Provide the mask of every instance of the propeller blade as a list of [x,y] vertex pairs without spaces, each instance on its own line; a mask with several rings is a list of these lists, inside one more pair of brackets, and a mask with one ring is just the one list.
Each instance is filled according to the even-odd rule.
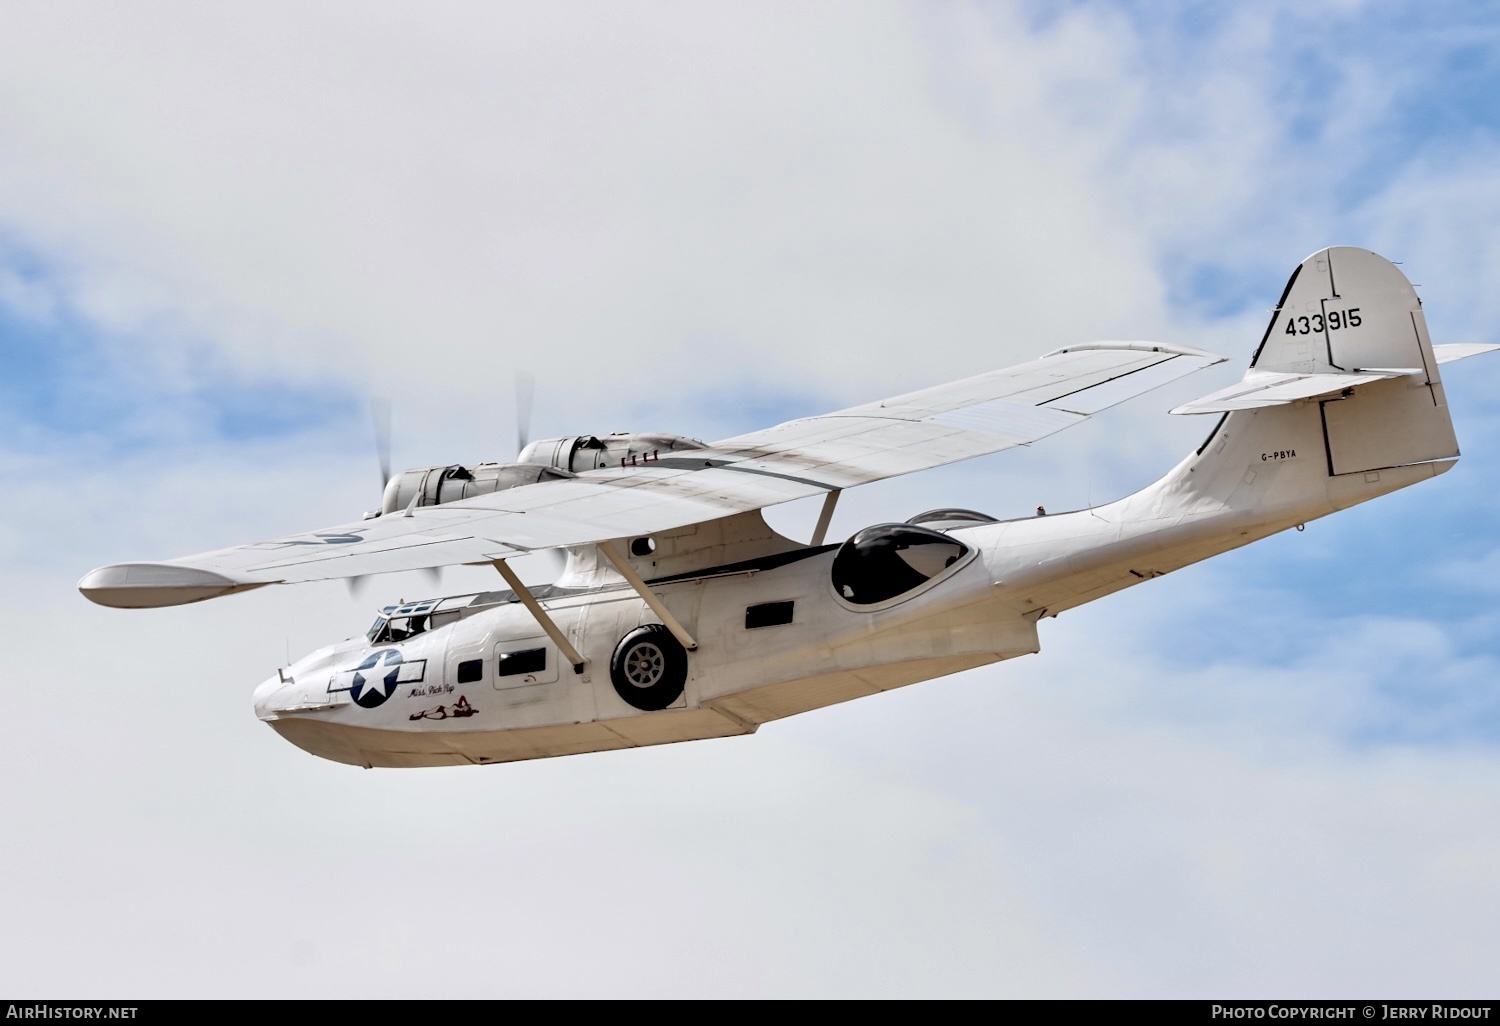
[[351,599],[359,600],[367,580],[366,576],[360,575],[345,578],[346,585]]
[[384,399],[373,399],[371,403],[371,413],[375,436],[377,455],[381,476],[382,493],[392,477],[391,468],[391,403]]
[[517,424],[517,457],[524,450],[529,442],[535,385],[535,379],[528,371],[518,370],[515,377]]

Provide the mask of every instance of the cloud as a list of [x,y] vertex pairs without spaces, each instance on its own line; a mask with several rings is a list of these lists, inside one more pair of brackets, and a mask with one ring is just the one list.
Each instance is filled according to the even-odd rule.
[[[1383,982],[1390,994],[1476,994],[1498,949],[1487,913],[1499,898],[1493,752],[1392,746],[1351,756],[1274,686],[1230,726],[1159,715],[1142,693],[1183,687],[1179,669],[1124,645],[1136,623],[1108,631],[1109,613],[1049,623],[1043,655],[773,724],[749,738],[475,770],[371,773],[311,760],[253,721],[246,698],[255,673],[283,658],[279,624],[292,625],[294,648],[349,630],[342,589],[320,586],[132,617],[79,605],[65,589],[43,584],[6,621],[29,644],[13,653],[7,722],[25,725],[4,753],[6,817],[23,840],[1,858],[11,919],[5,963],[37,987],[90,993],[325,996],[714,995],[1325,995]],[[640,952],[673,952],[670,973]]]
[[[1345,647],[1360,657],[1329,666],[1333,653],[1320,650],[1289,667],[1186,659],[1179,638],[1226,622],[1251,633],[1263,625],[1242,620],[1245,604],[1209,566],[1179,572],[1199,601],[1187,601],[1171,577],[1044,624],[1041,655],[788,721],[781,729],[889,773],[912,778],[983,809],[986,823],[1006,838],[1007,874],[1047,911],[1046,924],[1091,971],[1077,982],[1117,996],[1332,996],[1375,985],[1411,997],[1426,991],[1478,995],[1485,986],[1482,965],[1500,946],[1484,915],[1500,897],[1500,877],[1492,871],[1500,833],[1494,814],[1496,761],[1492,739],[1438,739],[1418,728],[1374,737],[1359,728],[1384,703],[1382,673],[1368,669],[1394,647],[1356,629]],[[1466,682],[1490,689],[1492,671]],[[1427,654],[1443,665],[1441,645]]]
[[[642,426],[714,437],[1023,359],[1078,337],[1157,337],[1236,353],[1236,377],[1293,262],[1329,241],[1370,242],[1409,262],[1440,340],[1489,339],[1497,324],[1481,283],[1493,261],[1483,105],[1460,106],[1460,144],[1411,112],[1446,99],[1444,65],[1464,45],[1374,8],[1285,6],[1177,19],[1096,3],[1035,17],[1014,6],[449,6],[17,8],[0,13],[0,329],[17,383],[0,464],[10,510],[0,531],[10,645],[1,814],[16,842],[0,854],[9,922],[0,978],[59,993],[170,995],[1195,995],[1474,994],[1488,984],[1498,949],[1494,614],[1481,590],[1497,428],[1491,372],[1476,359],[1447,375],[1467,459],[1444,478],[1045,623],[1041,655],[766,726],[756,737],[473,771],[365,773],[308,758],[252,719],[248,691],[287,656],[362,629],[373,604],[426,585],[398,575],[356,602],[338,585],[266,590],[194,607],[134,614],[88,606],[72,583],[98,562],[173,555],[350,519],[373,503],[374,473],[360,396],[393,394],[399,465],[508,456],[513,367],[539,374],[536,435]],[[1208,424],[1158,412],[1224,382],[1204,374],[1033,448],[854,491],[842,500],[834,533],[952,503],[1008,515],[1101,502],[1148,481],[1200,440]],[[21,400],[40,389],[118,403],[90,424]],[[277,432],[224,427],[230,396],[284,424]],[[770,515],[801,538],[815,515],[805,504]],[[493,576],[465,568],[444,579],[455,592]],[[1328,50],[1329,25],[1355,42]]]
[[[155,348],[206,335],[243,363],[337,367],[357,377],[473,391],[465,382],[506,380],[515,363],[596,392],[617,381],[692,380],[702,357],[752,347],[761,362],[859,382],[905,382],[913,354],[939,352],[946,369],[977,370],[1069,340],[1156,321],[1154,278],[1130,236],[1110,229],[1079,167],[1045,150],[1050,112],[1018,95],[1015,132],[979,138],[928,101],[932,58],[914,41],[912,14],[896,6],[642,6],[607,17],[581,7],[455,6],[285,9],[277,16],[144,7],[128,18],[93,11],[85,34],[67,10],[10,12],[4,46],[10,131],[0,144],[3,220],[28,243],[67,254],[72,295],[98,322]],[[1072,302],[1081,281],[1090,302]]]
[[246,696],[253,672],[281,659],[282,638],[266,636],[267,608],[296,612],[299,644],[346,626],[342,590],[336,584],[224,609],[187,607],[143,620],[80,608],[62,589],[43,588],[29,612],[9,611],[10,627],[31,639],[12,671],[28,685],[7,693],[5,715],[27,730],[4,754],[6,816],[27,840],[0,855],[11,926],[4,943],[7,963],[43,992],[204,995],[582,996],[987,993],[1006,988],[1034,992],[1067,987],[1069,956],[1052,943],[1025,895],[1006,883],[1001,847],[974,808],[899,778],[877,777],[814,748],[771,738],[696,746],[695,771],[684,774],[678,747],[507,767],[499,772],[368,773],[309,759],[253,720]]

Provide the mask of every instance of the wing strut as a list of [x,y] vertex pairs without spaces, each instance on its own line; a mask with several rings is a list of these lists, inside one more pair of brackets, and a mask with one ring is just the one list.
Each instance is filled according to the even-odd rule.
[[831,521],[834,510],[841,493],[841,489],[833,489],[827,493],[814,530],[810,545],[814,547],[822,545]]
[[655,613],[681,644],[689,651],[695,650],[699,647],[693,637],[647,586],[643,580],[630,564],[620,555],[613,542],[605,541],[598,544],[598,548]]
[[571,643],[503,558],[493,560],[493,564],[497,570],[541,626],[572,664],[575,673],[582,674],[586,661]]

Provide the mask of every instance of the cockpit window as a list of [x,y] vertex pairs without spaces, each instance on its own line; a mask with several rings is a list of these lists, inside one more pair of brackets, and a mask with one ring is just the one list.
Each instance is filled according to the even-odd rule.
[[403,641],[422,633],[429,629],[430,624],[429,617],[425,615],[406,617],[379,618],[366,637],[374,644]]
[[857,533],[840,547],[832,563],[831,576],[836,593],[854,605],[873,605],[912,591],[943,572],[970,551],[967,546],[938,532],[905,524],[886,524],[869,527]]
[[431,612],[440,600],[428,600],[385,608],[366,633],[367,639],[373,644],[399,642],[427,631],[431,626]]

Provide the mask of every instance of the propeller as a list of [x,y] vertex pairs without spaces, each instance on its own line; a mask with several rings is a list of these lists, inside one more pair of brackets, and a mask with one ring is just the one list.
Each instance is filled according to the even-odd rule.
[[[382,503],[385,489],[392,478],[391,461],[392,437],[392,407],[389,399],[371,399],[370,408],[378,463],[381,477]],[[528,371],[518,369],[515,373],[516,426],[517,456],[529,445],[534,404],[535,377]],[[344,578],[351,598],[358,599],[367,583],[366,574]],[[566,554],[560,549],[547,550],[553,566],[553,578],[560,576],[566,564]],[[442,577],[441,568],[433,567],[419,571],[434,589],[438,587]]]
[[[385,489],[393,476],[391,467],[392,405],[388,399],[377,398],[371,400],[370,406],[376,453],[381,479],[381,501],[383,506]],[[351,598],[358,599],[367,583],[367,574],[344,578]],[[437,587],[441,579],[440,568],[430,568],[422,572],[432,587]]]
[[529,442],[535,386],[534,376],[529,371],[517,370],[515,378],[517,426],[517,459]]
[[[344,578],[351,599],[359,600],[369,579],[369,575],[358,575]],[[435,588],[440,586],[442,576],[441,568],[435,567],[421,569],[417,571],[427,583],[428,587]]]
[[[517,459],[524,450],[530,441],[531,425],[534,407],[535,377],[528,371],[518,369],[515,373],[515,389],[517,424]],[[567,560],[565,552],[561,549],[549,549],[547,558],[552,565],[551,573],[554,580],[560,576],[565,568]]]
[[386,399],[372,399],[371,404],[371,412],[376,448],[376,452],[380,470],[382,495],[392,476],[390,455],[391,449],[391,402]]

